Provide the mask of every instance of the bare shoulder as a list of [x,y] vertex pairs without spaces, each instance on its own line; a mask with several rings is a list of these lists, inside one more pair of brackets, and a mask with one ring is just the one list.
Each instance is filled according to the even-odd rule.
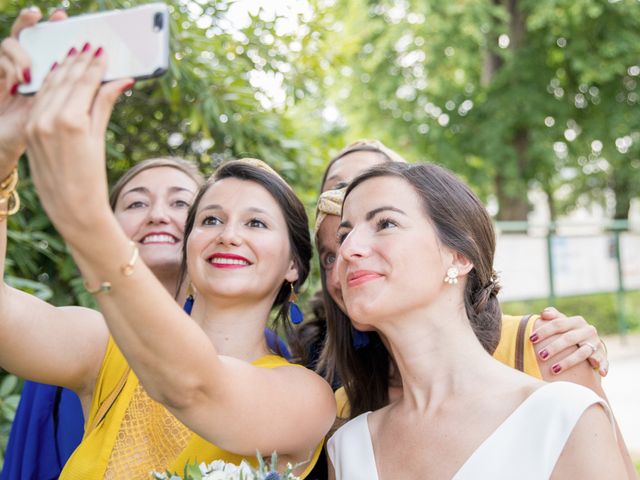
[[620,479],[626,478],[626,471],[616,441],[612,424],[608,415],[603,406],[599,404],[595,404],[586,409],[573,430],[562,452],[553,472],[552,479],[577,478],[586,480],[591,479],[613,478]]

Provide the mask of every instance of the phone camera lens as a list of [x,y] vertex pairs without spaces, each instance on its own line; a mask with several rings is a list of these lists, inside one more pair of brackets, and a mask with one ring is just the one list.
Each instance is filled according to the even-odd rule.
[[154,19],[153,30],[156,32],[162,31],[164,22],[164,17],[162,13],[159,12],[154,15]]

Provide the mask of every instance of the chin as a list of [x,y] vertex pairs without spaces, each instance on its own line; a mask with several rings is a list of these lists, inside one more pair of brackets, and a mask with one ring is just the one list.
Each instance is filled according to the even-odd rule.
[[371,331],[375,328],[368,322],[364,323],[358,320],[365,319],[369,320],[374,317],[372,316],[376,309],[372,309],[369,305],[363,305],[360,304],[356,305],[352,305],[350,309],[346,310],[353,326],[357,329],[361,331]]

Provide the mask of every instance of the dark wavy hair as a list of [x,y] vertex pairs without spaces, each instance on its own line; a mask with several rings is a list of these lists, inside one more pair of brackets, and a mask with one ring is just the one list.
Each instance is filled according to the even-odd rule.
[[[426,217],[432,222],[440,242],[449,248],[465,256],[474,266],[468,274],[464,295],[464,302],[467,316],[475,334],[486,351],[492,354],[499,343],[501,324],[501,309],[496,296],[500,288],[493,267],[495,247],[495,234],[490,216],[476,195],[457,177],[447,169],[431,164],[412,165],[399,163],[387,163],[373,167],[353,180],[346,191],[345,202],[351,192],[361,184],[373,178],[392,177],[403,179],[410,185],[421,199]],[[350,419],[366,411],[380,408],[388,403],[389,376],[392,359],[377,333],[369,331],[370,344],[356,351],[352,346],[352,327],[349,319],[329,297],[325,299],[335,307],[327,307],[327,337],[321,363],[325,371],[330,370],[332,362],[343,383],[350,403]]]
[[[246,161],[241,159],[227,162],[221,165],[212,176],[199,190],[189,210],[185,226],[182,262],[181,266],[179,292],[187,273],[187,240],[194,227],[195,216],[203,196],[216,182],[226,178],[233,178],[258,184],[267,190],[277,203],[283,215],[287,228],[291,253],[298,273],[298,278],[292,286],[297,293],[301,285],[305,282],[310,270],[310,262],[312,255],[312,247],[309,230],[308,218],[304,207],[290,186],[275,172],[263,167],[256,166],[254,160]],[[288,301],[291,293],[291,284],[284,280],[273,303],[272,308],[278,308],[275,320],[285,331],[290,332]]]

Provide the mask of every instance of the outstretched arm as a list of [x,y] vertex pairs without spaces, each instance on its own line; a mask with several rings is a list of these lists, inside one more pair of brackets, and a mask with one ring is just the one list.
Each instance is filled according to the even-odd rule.
[[276,450],[285,457],[298,461],[305,459],[331,425],[335,416],[335,404],[330,387],[318,376],[302,368],[290,366],[271,369],[258,368],[243,361],[218,355],[211,341],[201,328],[184,313],[143,263],[134,261],[134,250],[110,211],[107,200],[104,135],[113,104],[122,90],[132,86],[127,80],[113,82],[100,86],[106,66],[106,53],[94,46],[67,59],[47,77],[39,94],[27,127],[29,158],[36,186],[51,219],[68,243],[88,285],[94,288],[108,281],[111,290],[96,295],[115,340],[150,395],[167,406],[179,419],[197,433],[219,446],[240,454],[253,455],[257,449],[263,452]]
[[[91,392],[104,352],[108,333],[99,313],[92,310],[79,308],[56,308],[33,296],[12,288],[3,281],[0,285],[0,366],[20,376],[45,383],[56,384],[73,389],[83,395]],[[37,22],[42,16],[37,8],[23,10],[13,26],[11,37],[3,40],[0,49],[0,181],[13,175],[25,147],[25,123],[33,102],[32,98],[24,97],[16,93],[16,85],[29,80],[30,60],[17,42],[17,36],[22,29]],[[7,202],[0,202],[0,267],[4,273],[7,242]],[[65,17],[64,11],[57,11],[53,20]]]

